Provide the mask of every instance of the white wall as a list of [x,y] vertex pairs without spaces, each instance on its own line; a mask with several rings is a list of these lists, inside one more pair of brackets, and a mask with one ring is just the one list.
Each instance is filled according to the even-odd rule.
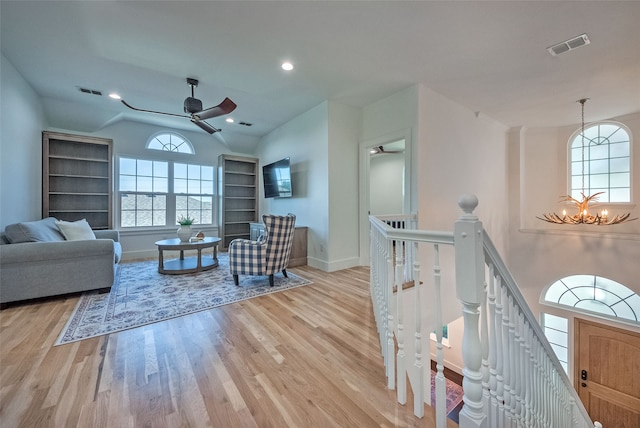
[[476,194],[480,203],[475,211],[490,234],[497,248],[504,254],[506,249],[508,225],[507,184],[507,127],[483,114],[478,114],[425,87],[421,87],[420,110],[419,165],[420,201],[419,206],[421,227],[432,229],[451,229],[453,222],[462,214],[456,202],[463,193]]
[[359,228],[360,232],[360,263],[367,266],[369,262],[369,222],[368,217],[370,206],[369,196],[371,184],[370,179],[370,155],[369,151],[371,147],[400,140],[405,140],[405,192],[402,213],[417,213],[417,194],[418,190],[417,177],[418,166],[417,153],[420,149],[415,142],[415,137],[419,132],[417,125],[418,99],[418,86],[414,85],[364,107],[362,111],[362,126],[360,134],[359,160],[360,188]]
[[[419,190],[419,223],[421,229],[452,231],[455,222],[462,213],[457,204],[459,197],[465,193],[476,194],[480,203],[475,211],[503,257],[506,253],[508,221],[506,154],[507,138],[505,126],[481,114],[477,116],[471,111],[426,88],[421,88],[420,107],[419,169],[418,174]],[[451,283],[444,287],[444,302],[455,300],[455,286]],[[448,322],[455,318],[453,314],[445,316],[444,323]],[[425,266],[429,266],[431,259],[424,259]]]
[[[507,153],[507,127],[480,113],[479,115],[427,88],[420,86],[419,133],[417,138],[419,147],[418,194],[419,225],[421,229],[452,231],[455,222],[462,213],[457,204],[460,195],[467,193],[476,194],[480,203],[475,211],[503,257],[505,257],[508,246]],[[440,248],[440,263],[442,267],[442,281],[443,323],[450,324],[449,331],[451,349],[445,349],[446,364],[452,368],[463,367],[460,345],[462,336],[462,323],[453,321],[461,316],[460,304],[456,297],[453,252],[451,248]],[[422,269],[428,279],[433,265],[432,251],[424,249],[420,255]],[[424,307],[431,307],[432,303],[427,293],[422,293]],[[431,314],[426,317],[427,325],[435,325]]]
[[42,195],[42,131],[47,125],[38,96],[3,54],[0,59],[0,183],[0,230],[4,230],[6,225],[22,221],[41,219]]
[[[308,265],[320,268],[328,263],[328,251],[329,223],[328,212],[329,196],[328,183],[329,155],[328,151],[329,123],[328,102],[324,102],[286,123],[261,139],[255,154],[260,160],[261,166],[286,157],[291,159],[293,198],[260,199],[260,213],[286,214],[290,212],[296,214],[296,225],[308,227]],[[262,185],[262,176],[259,183]]]
[[359,265],[359,215],[358,151],[358,137],[360,132],[361,110],[330,101],[329,106],[329,139],[328,143],[329,161],[328,177],[329,183],[329,224],[328,249],[329,253],[327,271],[333,271]]
[[419,167],[417,154],[421,148],[415,143],[420,131],[418,127],[419,85],[413,85],[388,97],[364,107],[362,113],[362,126],[360,139],[363,143],[368,141],[389,142],[396,140],[400,137],[405,139],[405,159],[410,159],[407,163],[407,168],[410,173],[410,177],[405,183],[405,188],[409,191],[405,195],[408,199],[408,212],[417,213],[418,171]]
[[273,131],[260,141],[256,154],[260,159],[262,165],[276,161],[286,156],[291,157],[293,198],[261,199],[261,213],[285,214],[291,212],[297,215],[296,225],[308,227],[308,265],[327,271],[332,271],[357,265],[359,256],[358,213],[358,183],[357,156],[360,113],[358,109],[327,101],[313,108]]
[[[640,260],[640,220],[611,226],[557,225],[544,222],[535,218],[546,212],[560,212],[563,207],[559,202],[561,196],[567,194],[567,145],[571,134],[579,128],[580,124],[568,127],[556,128],[528,129],[511,135],[510,182],[519,183],[518,190],[511,191],[518,202],[511,205],[514,210],[510,234],[510,251],[506,261],[535,315],[544,309],[538,303],[542,289],[561,278],[576,274],[588,274],[606,277],[621,283],[640,295],[640,289],[638,260]],[[633,176],[633,203],[620,206],[609,206],[609,213],[632,212],[633,217],[640,217],[638,202],[640,198],[640,113],[611,119],[627,125],[632,133]]]
[[370,156],[370,211],[372,215],[377,215],[400,214],[403,212],[403,183],[404,165],[405,161],[404,157],[404,153],[392,153],[388,154]]
[[[570,275],[585,274],[602,276],[621,283],[640,295],[639,269],[640,251],[640,220],[613,226],[557,225],[544,222],[535,218],[546,212],[561,212],[564,206],[559,203],[560,197],[567,194],[567,147],[570,136],[581,124],[566,127],[513,130],[509,140],[509,180],[512,184],[510,191],[510,251],[506,259],[509,268],[534,314],[539,319],[540,313],[545,312],[569,319],[569,366],[571,371],[574,355],[574,344],[573,326],[576,317],[614,326],[624,329],[637,330],[637,326],[610,321],[540,304],[539,299],[545,288],[557,280]],[[640,183],[637,177],[640,171],[640,112],[613,119],[626,125],[631,130],[633,163],[632,168],[632,204],[609,207],[609,213],[632,212],[633,217],[639,217]]]

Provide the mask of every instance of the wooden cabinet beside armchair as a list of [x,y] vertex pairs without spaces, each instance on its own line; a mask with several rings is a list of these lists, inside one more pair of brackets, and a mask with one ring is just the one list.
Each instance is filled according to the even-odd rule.
[[[302,266],[307,264],[307,227],[297,226],[295,228],[293,242],[288,267]],[[257,240],[260,235],[264,233],[264,223],[252,222],[250,225],[250,240]]]

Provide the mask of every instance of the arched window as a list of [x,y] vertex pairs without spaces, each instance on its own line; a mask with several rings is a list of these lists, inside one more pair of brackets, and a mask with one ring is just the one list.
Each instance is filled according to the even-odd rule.
[[[540,303],[563,308],[570,308],[571,311],[600,316],[618,321],[622,320],[633,323],[640,323],[640,297],[630,289],[621,284],[609,279],[592,275],[573,275],[559,280],[550,285],[541,295]],[[569,326],[568,319],[563,317],[546,313],[541,313],[541,325],[546,336],[557,357],[567,373],[570,373],[569,346],[568,340],[569,334]]]
[[600,122],[589,126],[584,129],[584,140],[580,130],[575,133],[571,139],[570,152],[570,195],[577,200],[581,200],[583,191],[587,196],[599,192],[605,192],[597,198],[599,202],[626,203],[631,203],[631,137],[629,132],[623,125],[613,122]]
[[561,279],[550,285],[544,294],[542,303],[558,306],[570,307],[574,311],[600,315],[609,318],[618,320],[622,319],[640,323],[640,297],[630,289],[621,284],[609,279],[592,275],[574,275]]
[[194,154],[194,150],[190,142],[182,136],[178,134],[170,132],[162,132],[153,135],[148,141],[146,147],[148,149],[166,151],[190,154]]

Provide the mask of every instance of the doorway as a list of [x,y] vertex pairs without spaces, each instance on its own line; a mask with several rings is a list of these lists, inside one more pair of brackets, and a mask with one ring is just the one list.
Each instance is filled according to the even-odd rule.
[[591,419],[600,422],[604,427],[633,428],[640,427],[640,333],[630,331],[575,318],[575,373],[574,380],[576,389]]
[[410,130],[405,130],[379,138],[366,141],[360,144],[359,168],[360,172],[359,198],[360,238],[360,264],[368,267],[370,254],[369,243],[369,222],[368,215],[373,214],[379,215],[390,214],[405,214],[410,212],[411,200],[411,155]]
[[404,213],[405,179],[404,175],[405,165],[404,155],[405,147],[405,141],[403,139],[378,146],[370,149],[369,166],[369,214],[374,215],[391,215],[400,214]]

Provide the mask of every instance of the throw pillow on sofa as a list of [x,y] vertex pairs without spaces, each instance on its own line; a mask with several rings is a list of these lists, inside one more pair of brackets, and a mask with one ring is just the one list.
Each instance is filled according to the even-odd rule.
[[60,232],[56,223],[56,219],[51,217],[40,220],[12,224],[5,226],[5,235],[8,241],[13,244],[27,242],[41,242],[64,241],[65,237]]
[[65,239],[70,241],[77,240],[88,240],[97,239],[93,231],[88,223],[85,218],[74,222],[63,221],[61,220],[57,220],[56,223],[60,231],[65,238]]

